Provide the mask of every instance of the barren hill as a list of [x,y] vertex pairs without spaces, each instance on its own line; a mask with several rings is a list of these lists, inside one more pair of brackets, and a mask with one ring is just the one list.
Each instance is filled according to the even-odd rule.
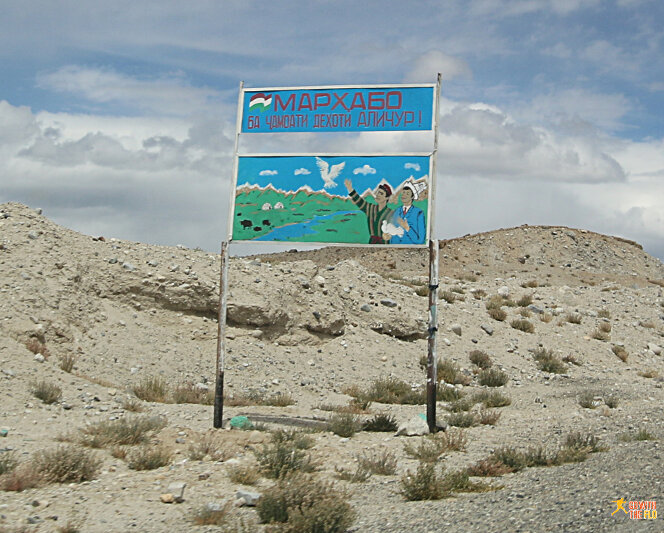
[[[394,437],[392,433],[358,432],[348,440],[327,432],[316,433],[311,455],[320,463],[318,477],[335,479],[335,468],[350,468],[359,455],[380,448],[395,454],[398,469],[392,476],[374,476],[360,485],[337,480],[353,489],[351,503],[358,514],[351,531],[463,531],[624,530],[630,517],[611,515],[614,500],[661,500],[661,440],[623,442],[624,436],[642,428],[663,439],[663,406],[664,266],[635,243],[583,230],[560,227],[523,226],[441,241],[438,360],[458,370],[458,379],[440,385],[470,395],[495,388],[480,384],[480,369],[470,361],[471,351],[483,351],[508,380],[496,389],[509,396],[510,405],[499,408],[497,422],[468,427],[466,451],[446,453],[443,463],[449,471],[473,465],[501,447],[559,446],[571,431],[597,436],[609,451],[592,454],[585,462],[546,468],[530,468],[497,479],[503,489],[482,494],[455,493],[453,498],[435,502],[408,502],[399,491],[403,476],[417,468],[417,461],[404,452],[404,441],[413,444],[427,437]],[[39,452],[57,447],[59,439],[78,447],[75,437],[86,424],[131,418],[138,403],[147,415],[166,417],[168,425],[152,437],[175,454],[167,466],[143,472],[128,467],[131,462],[105,448],[95,452],[102,463],[96,479],[79,484],[45,484],[22,491],[0,491],[0,531],[52,531],[70,521],[85,531],[207,531],[191,523],[194,512],[209,502],[233,501],[240,485],[228,478],[232,463],[255,464],[253,449],[268,441],[270,432],[211,430],[212,407],[198,403],[136,402],[132,389],[150,379],[204,393],[214,388],[220,257],[200,250],[157,246],[83,235],[59,226],[23,204],[0,204],[0,424],[6,431],[0,450],[26,464]],[[283,253],[232,259],[229,278],[225,418],[245,413],[256,419],[328,419],[330,406],[347,405],[351,392],[388,377],[405,381],[417,392],[425,384],[420,360],[426,353],[428,251],[354,248],[327,248],[308,252]],[[424,406],[374,402],[362,419],[386,412],[402,423],[424,412]],[[213,438],[228,452],[221,457],[192,460],[191,447]],[[162,504],[160,496],[174,480],[188,483],[182,504]],[[56,384],[63,394],[49,405],[33,396],[36,382]],[[233,405],[246,398],[293,398],[290,406]],[[561,372],[548,372],[534,358],[544,352],[565,363]],[[455,406],[444,400],[437,405],[440,424],[449,423]],[[251,521],[258,520],[252,507],[232,511]],[[274,482],[261,478],[251,491],[267,491]],[[642,521],[640,529],[653,532],[661,522]],[[497,301],[505,316],[489,313]]]

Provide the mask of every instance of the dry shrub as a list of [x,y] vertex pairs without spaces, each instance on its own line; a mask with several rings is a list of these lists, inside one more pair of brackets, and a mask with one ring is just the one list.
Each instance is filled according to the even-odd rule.
[[127,465],[130,469],[140,471],[153,470],[168,465],[172,461],[173,455],[172,451],[161,445],[143,445],[129,452],[127,459]]
[[201,525],[224,526],[228,525],[231,514],[232,506],[232,502],[228,502],[223,506],[219,506],[215,504],[208,504],[195,510],[192,516],[192,522],[196,525]]
[[468,440],[465,431],[462,429],[457,429],[451,428],[444,432],[436,434],[436,436],[444,445],[446,451],[465,451],[467,446]]
[[238,464],[236,465],[232,465],[228,467],[227,472],[230,480],[235,483],[246,485],[252,485],[256,484],[260,477],[260,473],[255,464]]
[[510,322],[511,327],[520,331],[528,333],[533,333],[535,329],[533,324],[529,321],[525,319],[515,319]]
[[508,396],[501,392],[496,390],[483,390],[474,394],[472,398],[475,403],[482,403],[486,408],[503,407],[511,404],[511,400]]
[[501,415],[500,412],[495,410],[481,409],[478,414],[478,419],[480,424],[485,425],[496,425]]
[[568,323],[577,324],[577,325],[582,323],[582,317],[580,314],[576,313],[570,313],[565,316],[565,319]]
[[478,375],[478,383],[481,385],[491,387],[499,387],[504,385],[508,382],[509,378],[507,374],[499,369],[494,368],[490,368],[485,370],[480,371]]
[[646,428],[641,428],[637,431],[632,433],[624,433],[619,436],[619,440],[623,442],[644,441],[653,441],[658,439],[654,434],[649,432]]
[[385,449],[380,452],[368,453],[363,453],[361,456],[357,456],[358,465],[372,474],[379,475],[393,475],[396,473],[397,463],[397,459],[394,453],[386,449]]
[[611,318],[611,314],[609,310],[607,309],[600,309],[598,312],[598,317],[603,318],[609,319]]
[[501,462],[497,461],[494,458],[490,457],[481,460],[467,468],[467,472],[470,476],[485,477],[498,477],[513,472],[513,470]]
[[327,430],[341,437],[352,437],[354,434],[362,429],[362,424],[359,418],[355,415],[351,413],[334,413],[328,420],[326,426]]
[[600,405],[600,402],[595,392],[591,391],[585,391],[579,395],[578,400],[579,406],[590,409],[594,409]]
[[126,411],[135,412],[142,412],[144,409],[142,402],[135,398],[129,398],[124,400],[122,404],[122,408]]
[[111,446],[128,445],[133,445],[145,442],[150,434],[160,430],[165,427],[167,422],[165,418],[161,417],[147,417],[127,417],[114,420],[104,420],[88,426],[80,430],[81,435],[80,440],[81,444],[94,448],[102,448]]
[[407,501],[437,500],[448,496],[449,492],[446,488],[442,478],[436,473],[435,463],[420,463],[414,475],[409,470],[401,479],[401,492]]
[[450,304],[454,303],[457,299],[458,298],[454,292],[448,291],[441,291],[440,298],[444,300],[448,303]]
[[40,341],[36,338],[30,338],[25,344],[25,346],[31,353],[36,354],[41,354],[46,358],[50,357],[50,353],[48,349],[45,344]]
[[503,309],[499,308],[493,308],[488,310],[489,317],[497,321],[503,321],[507,318],[507,314]]
[[485,352],[481,350],[472,350],[469,355],[469,359],[471,363],[475,365],[481,369],[486,369],[490,368],[493,364],[489,355]]
[[63,355],[59,357],[59,367],[64,371],[68,373],[72,372],[74,365],[76,361],[76,357],[72,354],[68,353]]
[[629,355],[625,348],[622,346],[616,345],[612,347],[612,351],[621,361],[626,362],[627,362]]
[[598,340],[602,341],[606,341],[610,340],[610,333],[612,328],[610,322],[601,322],[598,327],[591,335],[592,338]]
[[269,396],[265,397],[261,405],[271,406],[278,407],[284,407],[289,406],[295,404],[295,401],[292,395],[288,392],[278,392]]
[[60,446],[52,450],[36,452],[31,461],[34,469],[46,483],[77,483],[91,480],[96,478],[101,462],[93,453],[88,450],[72,446]]
[[199,387],[192,383],[187,383],[176,386],[172,393],[172,401],[177,404],[195,404],[212,405],[214,402],[214,392],[206,388]]
[[408,456],[421,462],[430,463],[434,463],[438,461],[442,454],[447,451],[447,443],[434,435],[430,435],[421,439],[418,446],[414,446],[409,443],[404,444],[404,451]]
[[33,383],[31,389],[32,394],[46,404],[52,404],[60,400],[62,396],[62,389],[55,384],[42,379],[41,381]]
[[553,315],[550,313],[540,313],[539,316],[540,321],[546,323],[550,323],[553,319]]
[[282,478],[294,472],[307,473],[315,471],[317,467],[313,462],[310,454],[297,447],[293,441],[277,441],[262,446],[260,450],[253,450],[259,464],[261,472],[268,478],[277,479]]
[[472,378],[464,374],[455,362],[448,360],[440,360],[437,365],[437,379],[450,384],[457,384],[468,385]]
[[340,468],[335,465],[335,477],[341,480],[353,483],[362,483],[366,481],[371,477],[372,473],[368,470],[362,465],[358,464],[354,470],[348,470],[342,467]]
[[645,378],[657,378],[659,377],[659,373],[657,370],[653,369],[648,369],[646,370],[637,372],[638,375]]
[[517,301],[517,305],[520,307],[527,307],[533,303],[533,296],[530,294],[528,294],[523,296]]
[[166,402],[168,394],[168,385],[163,379],[157,376],[147,376],[140,382],[132,387],[132,391],[136,397],[142,400],[150,402]]
[[540,285],[539,284],[537,280],[530,280],[521,284],[521,287],[524,288],[536,288]]
[[477,425],[478,421],[477,417],[474,413],[464,412],[457,413],[453,413],[447,417],[447,422],[450,426],[464,428],[472,427]]
[[283,442],[287,442],[292,444],[296,449],[304,450],[312,448],[315,444],[315,440],[310,434],[300,430],[290,429],[291,430],[278,429],[272,432],[271,439],[272,443]]
[[568,364],[572,364],[576,366],[581,366],[582,362],[578,359],[572,354],[568,354],[562,358],[562,362]]
[[362,430],[372,432],[395,432],[398,428],[398,424],[396,420],[392,415],[386,414],[378,414],[364,423]]
[[537,368],[542,371],[551,373],[562,374],[567,372],[567,367],[553,352],[542,347],[538,347],[534,352],[533,356],[536,362]]
[[270,530],[282,533],[315,532],[340,533],[347,530],[355,519],[355,513],[348,502],[349,495],[331,483],[318,480],[312,477],[300,474],[289,476],[281,480],[274,486],[265,491],[255,507],[262,523],[274,524]]
[[188,446],[188,458],[191,460],[195,460],[199,461],[208,458],[214,461],[222,461],[228,459],[232,454],[232,450],[225,449],[221,441],[215,433],[207,433]]
[[28,489],[37,487],[42,483],[41,475],[35,470],[34,465],[30,462],[20,464],[11,470],[0,476],[0,490],[5,491],[21,492]]

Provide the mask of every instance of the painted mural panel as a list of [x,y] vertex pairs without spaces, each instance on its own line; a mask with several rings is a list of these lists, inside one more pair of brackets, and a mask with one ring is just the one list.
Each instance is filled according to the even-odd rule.
[[362,244],[405,246],[423,246],[428,242],[429,180],[431,157],[427,155],[358,156],[290,155],[286,156],[240,156],[238,162],[232,229],[233,241]]
[[251,133],[282,132],[329,132],[352,131],[411,131],[432,130],[433,119],[434,86],[377,86],[360,88],[344,87],[243,90],[241,131]]

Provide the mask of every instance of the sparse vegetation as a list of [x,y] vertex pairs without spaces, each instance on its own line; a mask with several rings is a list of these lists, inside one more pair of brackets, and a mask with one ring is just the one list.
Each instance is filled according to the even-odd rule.
[[533,296],[530,294],[526,294],[528,295],[524,295],[517,301],[517,305],[520,307],[527,307],[533,303]]
[[246,485],[254,485],[260,479],[260,473],[256,465],[247,463],[243,463],[239,464],[231,465],[226,469],[230,480],[234,483]]
[[591,335],[592,338],[598,340],[602,341],[606,341],[610,340],[610,333],[612,328],[610,322],[601,322],[598,327]]
[[362,424],[357,416],[351,413],[334,413],[327,422],[327,430],[341,437],[350,437],[362,429]]
[[188,446],[188,459],[199,461],[208,458],[214,461],[219,461],[226,460],[232,452],[222,444],[217,435],[213,433],[207,433]]
[[638,375],[645,378],[657,378],[659,377],[659,373],[657,370],[653,369],[648,369],[646,370],[637,372]]
[[600,309],[598,312],[598,317],[602,318],[609,319],[611,318],[611,314],[609,310],[607,309]]
[[95,479],[100,467],[101,462],[96,455],[88,450],[73,446],[60,446],[54,449],[36,452],[31,459],[32,466],[41,479],[48,483],[78,483]]
[[646,441],[652,441],[657,440],[656,436],[645,428],[641,428],[635,432],[630,432],[624,433],[620,435],[619,440],[623,442]]
[[148,376],[140,382],[132,387],[132,391],[135,396],[140,399],[149,402],[165,402],[168,394],[168,387],[166,382],[161,378],[157,376]]
[[494,390],[483,390],[474,394],[472,398],[475,403],[482,403],[486,408],[503,407],[511,404],[511,399],[506,395],[500,391]]
[[85,427],[80,430],[80,444],[94,448],[103,448],[112,446],[141,444],[146,441],[149,435],[160,430],[166,426],[166,419],[162,417],[152,417],[128,417],[112,420],[103,420]]
[[475,365],[481,369],[486,369],[490,368],[493,364],[489,355],[485,352],[481,350],[474,350],[470,352],[469,357],[470,362]]
[[364,423],[361,430],[372,432],[395,432],[398,428],[398,424],[396,420],[392,415],[386,414],[378,414]]
[[496,425],[501,416],[501,412],[494,410],[482,409],[477,413],[478,420],[481,425]]
[[64,371],[68,373],[72,372],[74,365],[76,361],[76,357],[71,353],[67,353],[59,357],[59,367]]
[[447,422],[450,426],[462,428],[466,428],[474,426],[478,424],[477,416],[474,413],[466,412],[451,413],[447,418]]
[[550,313],[547,312],[539,314],[539,318],[541,322],[546,323],[550,323],[553,319],[553,315]]
[[357,457],[358,464],[364,469],[372,474],[379,475],[393,475],[396,473],[397,465],[397,459],[394,453],[386,449],[372,454],[366,453]]
[[579,395],[578,400],[579,406],[590,409],[594,409],[600,405],[601,403],[599,399],[594,392],[590,391],[585,391]]
[[582,323],[582,317],[580,314],[576,313],[570,313],[565,316],[565,320],[570,323],[574,324],[578,324],[577,325]]
[[534,357],[538,369],[544,372],[563,374],[567,372],[567,367],[553,352],[542,347],[538,347],[534,352],[533,358]]
[[447,449],[447,444],[441,439],[435,437],[437,436],[433,435],[422,438],[417,446],[407,443],[404,446],[404,451],[408,456],[421,462],[432,463],[437,462],[440,457]]
[[264,446],[259,450],[254,449],[253,451],[258,461],[260,470],[266,477],[274,479],[282,478],[293,472],[307,473],[315,471],[317,467],[313,462],[310,454],[301,449],[292,441],[275,441]]
[[32,384],[31,393],[45,404],[52,404],[60,400],[62,396],[62,389],[54,383],[45,380],[41,380]]
[[50,357],[50,353],[46,345],[36,338],[32,337],[25,343],[25,347],[32,353],[36,355],[37,354],[41,354],[46,358]]
[[625,348],[622,346],[618,345],[614,345],[612,348],[612,352],[623,362],[627,362],[629,355]]
[[173,455],[171,450],[162,445],[152,446],[154,445],[143,445],[129,452],[127,459],[127,465],[130,469],[139,471],[152,470],[168,465],[172,461]]
[[444,498],[447,494],[442,479],[437,475],[435,463],[420,463],[414,475],[409,470],[401,479],[401,492],[407,501],[437,500]]
[[185,383],[176,386],[172,393],[172,402],[178,404],[186,404],[184,403],[195,404],[212,405],[214,402],[214,392],[208,389],[199,387],[192,383]]
[[14,451],[2,451],[0,454],[0,476],[11,472],[15,469],[18,464],[18,460]]
[[500,308],[493,308],[488,310],[489,317],[497,321],[504,321],[507,317],[507,312]]
[[264,491],[256,506],[257,513],[263,523],[272,524],[270,531],[279,532],[315,532],[340,533],[347,530],[354,521],[355,513],[348,502],[349,495],[331,483],[318,480],[310,476],[302,475],[292,475],[278,481],[276,485]]
[[508,382],[509,378],[507,374],[499,369],[494,368],[491,368],[480,371],[478,374],[478,383],[481,385],[491,387],[499,387],[504,385]]
[[526,319],[515,319],[510,322],[511,327],[520,331],[527,333],[533,333],[535,329],[532,323]]

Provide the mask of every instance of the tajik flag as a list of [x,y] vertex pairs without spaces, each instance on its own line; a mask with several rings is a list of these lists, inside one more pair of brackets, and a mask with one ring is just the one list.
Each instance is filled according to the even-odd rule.
[[250,110],[255,108],[262,111],[270,107],[272,99],[272,95],[263,93],[255,93],[250,99],[250,103],[249,108]]

